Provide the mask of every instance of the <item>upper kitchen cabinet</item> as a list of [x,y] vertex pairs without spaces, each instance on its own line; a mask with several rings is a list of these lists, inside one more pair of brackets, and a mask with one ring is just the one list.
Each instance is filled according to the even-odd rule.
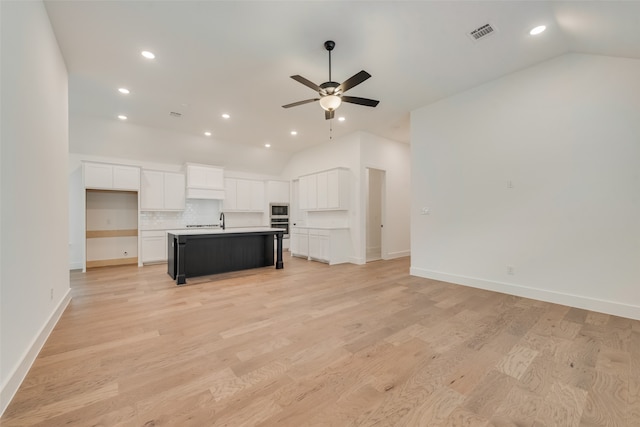
[[83,176],[85,188],[90,189],[113,190],[136,191],[140,190],[140,167],[103,163],[83,162]]
[[225,182],[225,198],[223,204],[223,211],[251,212],[264,212],[265,206],[265,185],[263,181],[257,180],[240,179],[232,178],[228,178],[224,180]]
[[300,177],[299,180],[299,191],[300,209],[310,211],[337,210],[349,210],[349,197],[350,179],[349,170],[345,168],[336,168],[330,170]]
[[141,184],[141,210],[146,211],[181,210],[185,210],[185,175],[181,173],[143,170]]
[[206,165],[186,163],[186,198],[201,199],[214,199],[221,200],[225,198],[224,177],[224,168]]
[[266,182],[266,198],[269,203],[290,203],[290,186],[288,181],[280,181],[270,180]]

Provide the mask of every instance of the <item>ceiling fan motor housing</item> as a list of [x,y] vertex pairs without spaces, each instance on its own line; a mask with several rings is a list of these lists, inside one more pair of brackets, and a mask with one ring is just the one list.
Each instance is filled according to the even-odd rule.
[[328,82],[322,83],[319,87],[324,91],[319,93],[322,95],[327,95],[338,94],[336,90],[340,84],[336,82],[330,81]]

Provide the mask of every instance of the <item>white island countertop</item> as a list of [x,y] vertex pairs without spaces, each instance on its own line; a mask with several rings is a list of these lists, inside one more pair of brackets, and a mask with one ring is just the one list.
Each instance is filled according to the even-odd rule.
[[168,233],[175,235],[196,235],[219,234],[232,234],[245,233],[268,232],[283,232],[284,230],[279,228],[261,227],[238,227],[236,228],[226,228],[224,231],[220,228],[199,228],[185,229],[167,230],[167,234]]

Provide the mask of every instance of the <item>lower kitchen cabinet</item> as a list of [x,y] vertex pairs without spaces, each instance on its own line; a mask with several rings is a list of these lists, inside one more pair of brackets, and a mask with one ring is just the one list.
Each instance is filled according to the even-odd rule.
[[306,258],[310,260],[325,262],[330,264],[348,263],[351,252],[351,248],[350,233],[348,228],[325,228],[303,227],[297,226],[291,228],[290,241],[290,249],[291,255]]
[[151,263],[166,262],[168,258],[167,253],[167,232],[163,229],[158,231],[141,231],[141,251],[142,263]]

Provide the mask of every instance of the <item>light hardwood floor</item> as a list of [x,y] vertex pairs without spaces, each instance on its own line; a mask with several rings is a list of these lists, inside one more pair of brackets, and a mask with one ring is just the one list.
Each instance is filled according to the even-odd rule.
[[0,422],[1,426],[117,426],[475,426],[640,426],[640,322],[632,320],[408,276],[409,258],[375,262],[365,266],[345,265],[330,266],[286,257],[284,271],[270,268],[192,279],[180,288],[166,275],[166,266],[112,267],[71,274],[73,299]]

